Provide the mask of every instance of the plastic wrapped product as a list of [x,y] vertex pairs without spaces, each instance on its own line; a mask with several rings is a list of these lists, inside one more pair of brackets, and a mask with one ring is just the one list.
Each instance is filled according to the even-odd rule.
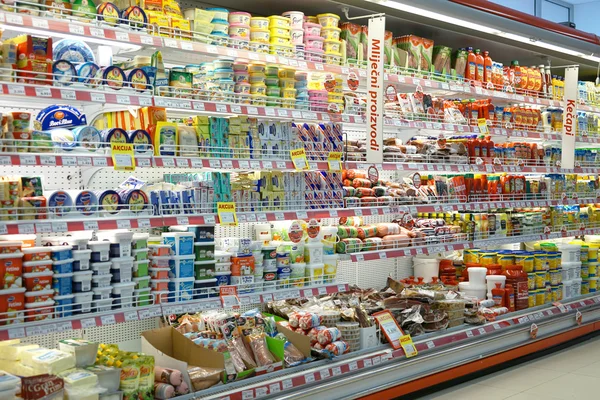
[[337,328],[327,328],[318,332],[317,337],[317,342],[323,346],[341,339],[341,333],[339,329]]
[[94,151],[101,146],[102,138],[100,131],[92,126],[82,126],[76,128],[72,130],[76,144],[77,146],[85,148]]
[[148,204],[148,200],[147,196],[143,191],[136,189],[125,190],[119,191],[119,196],[120,194],[122,204],[126,205],[130,211],[135,212],[141,212],[146,208]]
[[173,369],[156,366],[154,370],[155,376],[155,381],[169,384],[174,386],[178,386],[183,382],[182,377],[181,371]]
[[357,228],[358,232],[358,238],[363,240],[367,238],[371,238],[377,236],[377,226],[373,225],[368,225],[366,226],[359,227]]
[[344,354],[350,351],[350,348],[348,344],[344,341],[335,341],[325,346],[325,350],[329,351],[333,354],[337,356]]
[[161,399],[159,400],[169,399],[175,397],[175,388],[171,385],[163,383],[156,382],[154,385],[154,395],[155,399]]
[[363,243],[362,251],[372,251],[380,249],[384,248],[383,247],[383,239],[378,237],[373,237],[369,238],[366,238]]
[[102,2],[97,8],[98,20],[103,21],[109,25],[116,26],[120,21],[120,12],[118,8],[112,3],[108,2]]
[[187,371],[194,390],[195,391],[206,389],[215,385],[219,383],[222,371],[223,370],[218,369],[195,367],[189,367]]
[[340,239],[353,238],[357,238],[358,236],[358,228],[357,228],[353,226],[338,226],[338,232],[337,232]]
[[264,332],[259,334],[253,334],[249,336],[250,346],[253,352],[255,358],[259,366],[263,366],[273,364],[275,360],[269,350],[267,345],[266,338]]
[[107,129],[101,131],[102,138],[108,148],[113,143],[123,144],[129,142],[129,137],[128,133],[124,130],[120,128],[113,128]]
[[127,78],[125,74],[121,68],[115,66],[111,66],[101,69],[98,73],[102,78],[102,84],[107,86],[115,90],[119,90],[123,88],[126,84]]
[[86,62],[81,64],[77,68],[77,74],[79,78],[79,82],[90,88],[96,88],[101,85],[101,81],[98,76],[98,72],[100,68],[93,62]]
[[321,317],[317,314],[313,313],[307,313],[300,317],[299,322],[299,327],[304,330],[308,330],[320,325],[322,321]]
[[310,329],[310,330],[307,334],[308,338],[309,337],[311,344],[312,345],[313,345],[318,342],[317,337],[318,333],[323,330],[327,329],[327,327],[323,326],[317,326]]
[[150,80],[147,73],[143,69],[139,68],[135,68],[128,72],[127,76],[127,80],[131,88],[138,92],[143,92],[150,89]]
[[73,201],[71,197],[67,192],[59,190],[52,193],[48,198],[49,213],[59,217],[67,216],[71,211],[73,205]]
[[121,18],[121,23],[127,25],[132,28],[137,30],[141,30],[145,28],[148,20],[146,14],[143,9],[137,6],[130,6],[122,11]]
[[95,61],[92,49],[84,42],[80,40],[70,39],[63,39],[53,44],[53,56],[55,60],[62,60],[70,62],[77,65],[84,63],[92,63]]
[[98,209],[98,200],[94,192],[88,191],[82,191],[77,194],[75,201],[75,206],[76,210],[84,215],[89,216],[94,214]]
[[70,128],[82,125],[86,125],[87,121],[85,115],[75,108],[67,105],[53,105],[41,110],[36,117],[34,124],[34,129],[46,131],[51,129],[60,128]]
[[336,248],[337,252],[342,254],[358,252],[362,251],[363,244],[361,240],[357,238],[345,238],[347,239],[342,239],[337,243]]
[[73,131],[68,129],[60,128],[52,129],[50,132],[51,137],[54,147],[59,148],[65,151],[70,151],[74,149],[77,145]]
[[57,86],[69,86],[77,81],[77,72],[74,65],[70,62],[65,60],[58,60],[53,63],[52,69],[54,85]]

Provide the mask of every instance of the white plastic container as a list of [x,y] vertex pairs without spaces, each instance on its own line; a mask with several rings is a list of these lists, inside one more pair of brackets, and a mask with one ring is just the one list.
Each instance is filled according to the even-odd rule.
[[92,291],[94,295],[93,298],[95,300],[104,300],[109,299],[111,298],[112,290],[112,286],[106,286],[108,287],[98,288],[93,288]]
[[74,293],[91,291],[92,287],[92,279],[93,271],[78,271],[80,272],[75,272],[72,279],[73,283],[73,291]]
[[113,301],[113,308],[125,308],[133,306],[133,298],[135,283],[133,282],[129,282],[125,283],[113,283],[112,295]]
[[435,257],[420,256],[413,258],[413,264],[414,276],[423,278],[423,281],[427,283],[431,282],[433,277],[437,277],[439,274],[439,258]]
[[110,257],[110,242],[98,241],[92,241],[88,242],[88,247],[92,250],[91,257],[91,262],[104,262],[109,261]]
[[215,272],[227,272],[231,270],[231,263],[229,262],[223,262],[221,263],[215,263]]
[[[502,275],[487,275],[486,277],[487,289],[487,295],[488,299],[492,299],[492,289],[496,288],[496,283],[500,283],[501,284],[501,288],[505,288],[506,276]],[[470,272],[471,268],[470,270],[469,268],[469,274]]]
[[271,239],[271,225],[269,224],[258,224],[254,225],[254,236],[255,240],[260,241],[265,245],[268,245]]
[[169,261],[171,258],[171,256],[153,256],[151,257],[150,258],[150,266],[154,268],[168,268],[169,266]]
[[140,248],[142,249],[138,249],[132,250],[132,255],[136,261],[148,260],[148,253],[149,249],[147,248]]
[[[487,285],[475,285],[470,282],[459,282],[459,291],[463,293],[467,296],[474,297],[481,300],[486,298],[487,290]],[[469,268],[469,279],[471,276],[471,270],[474,268]]]
[[576,297],[581,296],[581,290],[582,280],[581,278],[577,278],[572,280],[571,293],[571,297]]
[[304,262],[311,264],[319,264],[323,263],[324,248],[323,243],[319,242],[310,242],[305,244],[304,249]]
[[92,288],[98,288],[107,287],[111,285],[112,274],[108,274],[104,275],[93,275],[92,278]]
[[307,285],[320,285],[323,283],[324,265],[323,263],[319,264],[307,264],[305,270],[305,275],[307,279]]
[[169,262],[170,274],[170,278],[194,278],[194,265],[195,257],[192,253],[192,255],[180,256],[171,256]]
[[105,275],[110,274],[110,269],[112,265],[112,262],[107,262],[91,263],[91,269],[93,273],[93,275]]
[[581,277],[581,262],[563,262],[561,265],[563,271],[566,271],[566,280],[572,281],[573,280]]
[[0,391],[7,391],[17,388],[15,387],[20,387],[21,383],[21,379],[17,377],[3,371],[1,372],[0,373]]
[[95,288],[91,291],[93,291],[93,301],[92,306],[94,312],[98,312],[109,311],[112,307],[113,298],[112,297],[112,286],[108,286],[101,288]]
[[51,260],[51,247],[45,246],[37,246],[39,247],[34,247],[22,248],[21,251],[24,255],[24,260],[30,259],[30,261],[35,262],[45,260]]
[[66,353],[74,355],[76,360],[76,367],[86,367],[94,364],[96,359],[98,348],[98,343],[90,342],[81,339],[75,340],[71,339],[59,340],[59,350],[66,352]]
[[338,256],[334,254],[334,255],[323,255],[324,271],[324,283],[330,283],[334,282],[337,274],[337,268]]
[[215,262],[218,263],[230,263],[230,259],[232,255],[233,254],[228,252],[217,250],[215,250],[214,257]]
[[85,250],[72,250],[73,264],[73,271],[85,271],[90,269],[90,264],[91,252],[90,248]]
[[88,371],[92,372],[98,376],[98,386],[104,389],[106,389],[106,393],[111,393],[116,391],[119,389],[120,381],[120,375],[121,369],[112,367],[108,367],[100,365],[95,365],[95,366],[87,368]]
[[132,239],[132,249],[134,250],[147,248],[148,241],[149,235],[148,233],[134,233]]
[[558,250],[561,252],[561,262],[564,263],[576,262],[580,262],[581,249],[580,245],[564,243],[557,243]]
[[122,257],[120,258],[115,258],[111,259],[112,266],[111,267],[111,273],[113,276],[113,282],[132,282],[133,266],[134,257]]
[[338,240],[337,233],[338,230],[336,226],[322,226],[321,229],[322,240],[321,241],[323,244],[323,252],[328,255],[335,254],[335,247]]
[[193,299],[194,279],[192,276],[192,278],[170,279],[168,286],[169,290],[168,302],[179,302],[188,301]]
[[164,243],[170,245],[173,252],[176,256],[185,256],[194,254],[194,246],[195,234],[191,232],[166,232],[162,234]]
[[146,277],[142,277],[132,278],[134,283],[136,284],[135,289],[136,290],[145,289],[150,287],[149,282],[151,278],[150,276],[144,276]]
[[87,236],[75,235],[77,236],[68,236],[63,238],[64,242],[72,246],[73,250],[84,250],[88,248],[88,243],[91,239],[91,235]]
[[100,241],[104,241],[106,240],[112,243],[120,243],[124,240],[131,242],[133,238],[134,232],[129,231],[124,229],[122,230],[114,230],[98,231],[97,236]]
[[73,312],[74,314],[91,312],[92,308],[93,292],[91,291],[86,292],[74,293],[74,297]]
[[469,280],[469,282],[474,286],[486,286],[486,280],[487,268],[478,267],[468,268]]

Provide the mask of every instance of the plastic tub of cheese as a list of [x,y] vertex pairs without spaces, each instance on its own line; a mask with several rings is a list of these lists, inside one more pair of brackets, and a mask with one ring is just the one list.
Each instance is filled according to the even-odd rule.
[[70,295],[58,296],[54,296],[56,317],[59,318],[71,316],[73,307],[72,305],[74,301],[74,295]]
[[54,290],[50,289],[46,290],[44,290],[29,292],[25,292],[25,300],[26,304],[28,303],[43,302],[50,300],[53,300],[54,296]]
[[[95,362],[98,349],[98,343],[93,342],[82,339],[63,339],[59,341],[59,350],[74,355],[76,360],[76,367],[83,367],[95,364]],[[94,386],[96,382],[97,378],[94,376],[92,380],[89,382],[90,386]],[[65,378],[65,382],[69,382],[66,377]]]
[[150,266],[154,268],[165,268],[169,267],[170,256],[152,256],[150,259]]
[[195,255],[189,255],[187,256],[171,256],[169,261],[170,275],[171,278],[192,278],[194,275],[194,265]]
[[214,259],[215,247],[215,242],[195,242],[194,245],[195,253],[195,257],[196,261],[205,261]]
[[53,318],[54,306],[55,302],[53,300],[49,300],[44,302],[29,303],[25,304],[25,321],[28,322],[39,321]]
[[154,279],[168,279],[169,277],[169,273],[170,269],[168,268],[149,268],[149,273],[151,278]]
[[41,261],[29,261],[23,262],[23,273],[29,273],[49,271],[53,270],[53,260],[43,260]]
[[90,269],[91,250],[87,249],[87,250],[72,250],[73,260],[73,271],[85,271]]
[[21,384],[21,379],[17,377],[7,373],[3,371],[0,371],[0,393],[7,392],[12,392],[12,397],[4,397],[11,400],[16,398],[16,394],[17,388],[20,388]]
[[91,263],[91,268],[94,276],[95,275],[106,275],[110,274],[110,269],[113,263],[109,262],[99,262],[97,263]]
[[169,279],[151,279],[150,281],[150,285],[153,292],[163,292],[168,291],[168,289]]
[[61,296],[68,295],[72,294],[72,281],[73,273],[66,273],[64,274],[54,274],[52,278],[52,288],[55,292],[56,295]]
[[72,246],[72,250],[84,250],[88,249],[88,243],[90,240],[92,235],[91,234],[87,236],[85,235],[83,236],[79,234],[78,235],[72,236],[67,236],[63,238],[65,243]]
[[140,261],[134,261],[133,266],[133,277],[139,277],[148,276],[149,264],[149,260],[144,260]]
[[179,302],[193,300],[194,278],[174,278],[169,280],[168,287],[169,291],[169,295],[168,302]]
[[[64,381],[65,387],[69,387],[69,398],[85,399],[98,398],[98,394],[92,395],[93,391],[89,390],[96,385],[98,378],[93,372],[81,369],[71,369],[58,374]],[[64,350],[61,346],[60,350],[72,354],[71,352]],[[95,356],[94,359],[89,365],[93,364],[95,360]],[[79,361],[76,366],[86,366],[84,365],[79,365]],[[79,356],[76,356],[76,360],[79,360]]]
[[140,306],[146,306],[151,304],[151,299],[152,297],[150,288],[144,288],[146,289],[142,289],[134,290],[134,296],[135,306],[139,307]]
[[112,295],[112,286],[108,286],[101,288],[93,288],[93,293],[92,312],[99,312],[108,311],[112,309],[112,304],[113,300]]
[[132,278],[134,283],[135,283],[135,290],[144,289],[148,288],[149,286],[150,276],[144,276],[146,277],[142,277]]
[[52,268],[55,273],[62,274],[69,273],[73,272],[73,260],[72,258],[70,259],[61,260],[57,261],[53,261],[53,266]]
[[6,325],[8,319],[12,323],[22,322],[22,315],[25,303],[25,288],[15,288],[11,289],[0,290],[0,325]]
[[49,271],[43,271],[45,272],[29,273],[23,274],[23,279],[25,288],[30,292],[35,291],[48,290],[52,288],[53,272]]
[[74,297],[73,314],[86,313],[90,313],[92,308],[93,292],[89,291],[85,292],[74,293]]
[[51,247],[30,247],[22,249],[23,257],[23,261],[27,262],[34,261],[51,260],[51,253],[52,255]]
[[162,235],[164,243],[170,245],[173,253],[177,256],[188,256],[194,254],[194,246],[195,234],[190,232],[163,232]]
[[[0,235],[0,243],[13,242],[21,242],[21,248],[31,247],[35,246],[37,236],[34,234],[18,234],[16,235]],[[1,254],[7,251],[0,250]]]
[[2,254],[21,253],[23,245],[24,244],[20,241],[4,241],[0,242],[0,254]]
[[111,273],[113,276],[113,281],[118,282],[131,282],[132,277],[133,273],[133,257],[122,257],[120,258],[115,258],[111,259],[112,264],[111,269]]
[[106,389],[106,393],[110,393],[118,391],[120,383],[120,377],[121,369],[119,368],[103,366],[104,365],[96,365],[85,368],[89,371],[97,375],[98,379],[98,386]]
[[126,283],[113,283],[112,297],[113,299],[113,309],[132,307],[133,305],[133,294],[135,283],[133,282]]
[[68,259],[72,258],[72,246],[68,245],[70,246],[54,246],[50,247],[51,253],[51,258],[55,261],[59,261]]
[[148,258],[148,248],[142,248],[140,249],[132,250],[132,256],[134,257],[135,261],[140,261],[149,259]]
[[137,250],[147,248],[148,244],[148,242],[149,234],[145,233],[134,233],[134,234],[132,238],[132,248],[133,250]]
[[80,271],[75,273],[72,279],[73,285],[73,292],[75,293],[84,292],[89,292],[92,288],[92,279],[93,271]]
[[88,242],[88,247],[92,250],[91,257],[91,261],[96,262],[107,262],[110,258],[110,242],[98,241],[92,241]]
[[131,256],[132,242],[133,237],[134,233],[126,230],[120,230],[116,231],[101,231],[97,232],[97,236],[99,240],[104,241],[108,241],[111,243],[110,250],[112,257],[127,257]]
[[160,257],[169,256],[171,253],[171,246],[167,244],[149,244],[148,247],[149,251],[149,255],[153,257]]
[[93,275],[92,278],[92,288],[99,288],[106,287],[111,285],[112,274],[108,274],[104,275]]
[[15,287],[22,287],[22,259],[23,253],[16,253],[0,254],[0,288],[5,289]]

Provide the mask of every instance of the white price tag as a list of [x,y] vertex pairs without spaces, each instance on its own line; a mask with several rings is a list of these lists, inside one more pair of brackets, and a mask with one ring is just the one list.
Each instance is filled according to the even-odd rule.
[[250,115],[258,115],[258,109],[255,107],[247,107],[247,114]]
[[226,169],[233,169],[233,161],[231,160],[222,160],[221,163],[221,168]]
[[216,169],[220,169],[221,167],[221,161],[219,160],[211,159],[210,161],[209,159],[209,164],[210,168]]
[[131,103],[131,99],[130,96],[124,95],[118,95],[116,96],[117,104],[128,105],[132,104]]
[[117,40],[123,42],[127,43],[130,42],[130,38],[128,33],[127,32],[115,31],[115,36]]
[[372,357],[372,361],[373,365],[379,365],[381,362],[381,357],[379,356],[377,356],[373,358]]
[[84,230],[89,231],[95,231],[99,230],[98,222],[96,221],[83,221]]
[[117,227],[120,229],[130,229],[131,227],[131,223],[129,219],[119,219],[115,222],[117,222]]
[[185,216],[179,216],[181,217],[177,217],[177,224],[180,225],[189,225],[189,218]]
[[265,109],[264,107],[265,114],[268,116],[276,116],[275,110],[274,109],[270,107],[266,107]]
[[106,103],[106,99],[105,94],[101,93],[91,93],[91,101],[95,102]]
[[164,39],[164,44],[166,47],[177,48],[178,48],[178,42],[174,39]]
[[101,324],[102,326],[116,324],[116,320],[114,315],[112,313],[111,315],[107,315],[101,316]]
[[259,170],[263,167],[261,167],[261,162],[259,161],[250,161],[250,168],[253,170]]
[[90,157],[78,157],[77,160],[78,166],[91,166],[92,164],[92,158]]
[[35,165],[36,163],[36,157],[33,155],[20,155],[19,157],[19,161],[21,165]]
[[329,213],[331,218],[337,218],[338,216],[338,211],[336,210],[330,210]]
[[486,332],[484,328],[478,328],[478,331],[480,335],[482,335],[486,334]]
[[466,332],[467,337],[472,338],[473,336],[473,332],[470,330]]
[[268,388],[266,387],[260,387],[255,389],[256,395],[257,398],[261,398],[267,395],[268,393]]
[[266,214],[260,213],[262,214],[257,214],[257,221],[260,222],[267,222],[268,220]]
[[49,29],[49,25],[47,20],[41,19],[31,18],[33,28],[34,27],[44,29]]
[[328,291],[327,293],[327,288],[325,287],[319,287],[318,289],[318,293],[320,296],[327,295]]
[[9,84],[8,89],[9,94],[14,95],[26,95],[24,86],[20,85],[10,85]]
[[61,98],[64,100],[76,100],[76,95],[75,91],[71,90],[63,90],[65,89],[61,90]]
[[230,105],[231,114],[232,113],[237,114],[241,114],[242,112],[241,106],[237,105]]
[[72,322],[68,321],[69,322],[59,322],[55,323],[57,332],[63,332],[74,329],[72,327]]
[[356,361],[354,361],[348,364],[350,372],[351,371],[353,371],[358,369],[358,366]]
[[55,232],[68,232],[68,226],[66,222],[52,222],[52,231]]
[[332,370],[332,374],[333,376],[337,376],[341,375],[341,368],[339,367],[333,367]]
[[108,159],[104,157],[94,157],[92,160],[92,165],[96,167],[107,167],[108,165]]
[[224,104],[216,104],[216,111],[222,113],[227,113],[228,111],[227,106]]
[[379,258],[382,259],[387,259],[387,253],[385,252],[380,252],[379,254]]
[[52,166],[56,166],[56,156],[42,155],[40,155],[40,164],[43,165]]
[[52,227],[51,223],[36,223],[35,225],[36,233],[47,233],[52,232]]
[[36,87],[35,89],[36,97],[51,97],[52,95],[51,89],[48,87]]
[[175,163],[177,167],[182,168],[189,168],[190,163],[188,158],[175,158]]
[[364,261],[364,255],[362,254],[356,254],[356,256],[355,257],[357,262],[361,262]]
[[176,159],[167,157],[168,158],[162,157],[163,167],[175,167],[176,165],[175,160]]
[[315,382],[315,375],[314,373],[310,373],[304,376],[306,385],[307,384]]
[[96,322],[95,318],[88,318],[86,319],[82,319],[81,322],[80,320],[82,329],[96,327]]
[[277,113],[279,117],[288,117],[289,115],[288,116],[288,111],[285,109],[277,109]]
[[320,377],[321,375],[321,380],[323,380],[329,378],[331,375],[328,368],[325,370],[319,371]]
[[281,387],[279,382],[268,385],[270,386],[269,387],[269,390],[271,394],[273,394],[281,392]]
[[311,289],[306,289],[302,291],[302,297],[307,298],[309,298],[313,296],[313,290]]
[[33,223],[28,223],[26,224],[19,224],[18,226],[18,230],[19,234],[34,234],[35,232],[35,228]]
[[205,110],[205,106],[203,102],[193,102],[192,105],[193,109],[196,110],[203,111]]
[[285,216],[284,213],[280,212],[276,212],[275,214],[274,212],[275,219],[279,221],[281,221],[285,220]]
[[23,20],[22,16],[18,15],[10,14],[6,14],[6,22],[8,23],[20,25],[23,25]]
[[91,35],[95,37],[103,38],[105,37],[105,33],[104,30],[105,29],[89,27]]
[[243,390],[242,393],[242,400],[250,400],[254,399],[254,389],[249,389],[251,390]]
[[430,341],[426,342],[426,345],[428,349],[431,349],[435,347],[435,343],[433,341]]
[[214,225],[216,221],[215,216],[213,215],[208,215],[204,217],[204,220],[205,224],[212,225]]
[[132,311],[128,311],[124,313],[124,317],[125,321],[136,321],[139,319],[137,311],[133,310]]
[[25,333],[25,329],[22,327],[20,328],[18,328],[8,329],[8,338],[11,339],[17,339],[26,337]]
[[285,390],[292,388],[294,386],[292,380],[290,379],[286,379],[282,381],[282,385],[284,391]]

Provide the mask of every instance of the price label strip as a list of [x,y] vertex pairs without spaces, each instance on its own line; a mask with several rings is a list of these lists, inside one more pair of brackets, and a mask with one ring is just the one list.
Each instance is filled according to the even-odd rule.
[[343,169],[342,166],[342,152],[329,152],[328,158],[327,163],[328,161],[328,167],[330,171],[340,171]]
[[111,154],[115,171],[116,170],[129,171],[135,171],[135,166],[134,145],[131,143],[111,143]]
[[296,149],[290,150],[292,161],[296,170],[299,171],[308,170],[309,168],[308,162],[304,148],[300,148],[302,149]]
[[236,208],[234,202],[217,202],[217,208],[219,220],[221,225],[234,226],[238,226],[238,219],[236,213]]

